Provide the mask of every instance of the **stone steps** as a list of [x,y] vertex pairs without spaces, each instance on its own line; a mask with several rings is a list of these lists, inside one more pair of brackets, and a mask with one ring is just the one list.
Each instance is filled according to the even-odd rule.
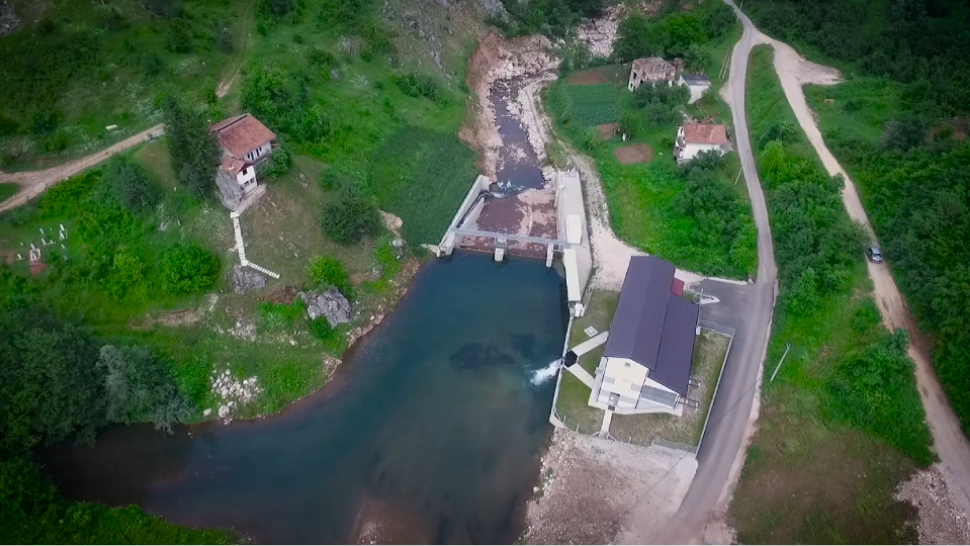
[[278,274],[263,267],[248,261],[245,265],[259,272],[274,278],[277,279],[281,276]]

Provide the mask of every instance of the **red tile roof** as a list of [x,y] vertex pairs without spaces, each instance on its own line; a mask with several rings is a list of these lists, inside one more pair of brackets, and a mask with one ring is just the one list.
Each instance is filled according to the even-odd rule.
[[276,135],[254,117],[247,113],[229,118],[210,126],[210,130],[216,135],[220,145],[232,155],[238,158],[243,157],[250,152],[275,139]]
[[232,157],[226,157],[219,166],[221,170],[235,177],[240,172],[252,164],[251,163]]
[[692,124],[686,124],[683,126],[684,132],[684,139],[685,143],[698,144],[709,144],[720,145],[728,143],[727,138],[726,130],[724,125]]

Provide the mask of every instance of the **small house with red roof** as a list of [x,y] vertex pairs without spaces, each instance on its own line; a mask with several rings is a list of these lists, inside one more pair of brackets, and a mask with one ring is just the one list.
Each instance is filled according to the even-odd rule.
[[708,151],[714,151],[720,155],[724,155],[732,149],[727,136],[725,125],[699,124],[683,124],[678,130],[674,151],[674,155],[679,163],[691,161],[699,154]]
[[[277,136],[252,115],[246,113],[228,118],[209,127],[216,138],[222,151],[222,158],[219,169],[219,176],[224,183],[226,178],[233,178],[246,195],[257,187],[255,164],[272,153],[272,142]],[[224,184],[219,184],[221,189]]]

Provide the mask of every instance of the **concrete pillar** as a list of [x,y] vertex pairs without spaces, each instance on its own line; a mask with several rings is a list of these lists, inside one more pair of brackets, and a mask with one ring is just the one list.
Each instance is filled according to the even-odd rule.
[[547,268],[551,267],[553,263],[554,251],[554,246],[550,243],[547,247],[546,266]]

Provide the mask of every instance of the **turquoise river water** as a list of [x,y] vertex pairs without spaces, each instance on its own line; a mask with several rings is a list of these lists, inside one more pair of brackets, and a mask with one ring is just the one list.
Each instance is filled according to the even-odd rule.
[[191,526],[232,528],[257,543],[327,543],[368,541],[414,543],[512,543],[524,528],[524,507],[538,478],[540,451],[552,431],[548,419],[555,381],[551,365],[561,353],[567,320],[562,276],[538,261],[514,259],[503,265],[494,264],[490,256],[458,253],[448,262],[429,262],[419,271],[407,295],[385,321],[345,355],[345,361],[329,385],[277,415],[253,421],[180,427],[171,435],[154,432],[150,426],[112,427],[101,433],[94,448],[60,445],[38,454],[69,498],[118,505],[136,504],[175,523]]

